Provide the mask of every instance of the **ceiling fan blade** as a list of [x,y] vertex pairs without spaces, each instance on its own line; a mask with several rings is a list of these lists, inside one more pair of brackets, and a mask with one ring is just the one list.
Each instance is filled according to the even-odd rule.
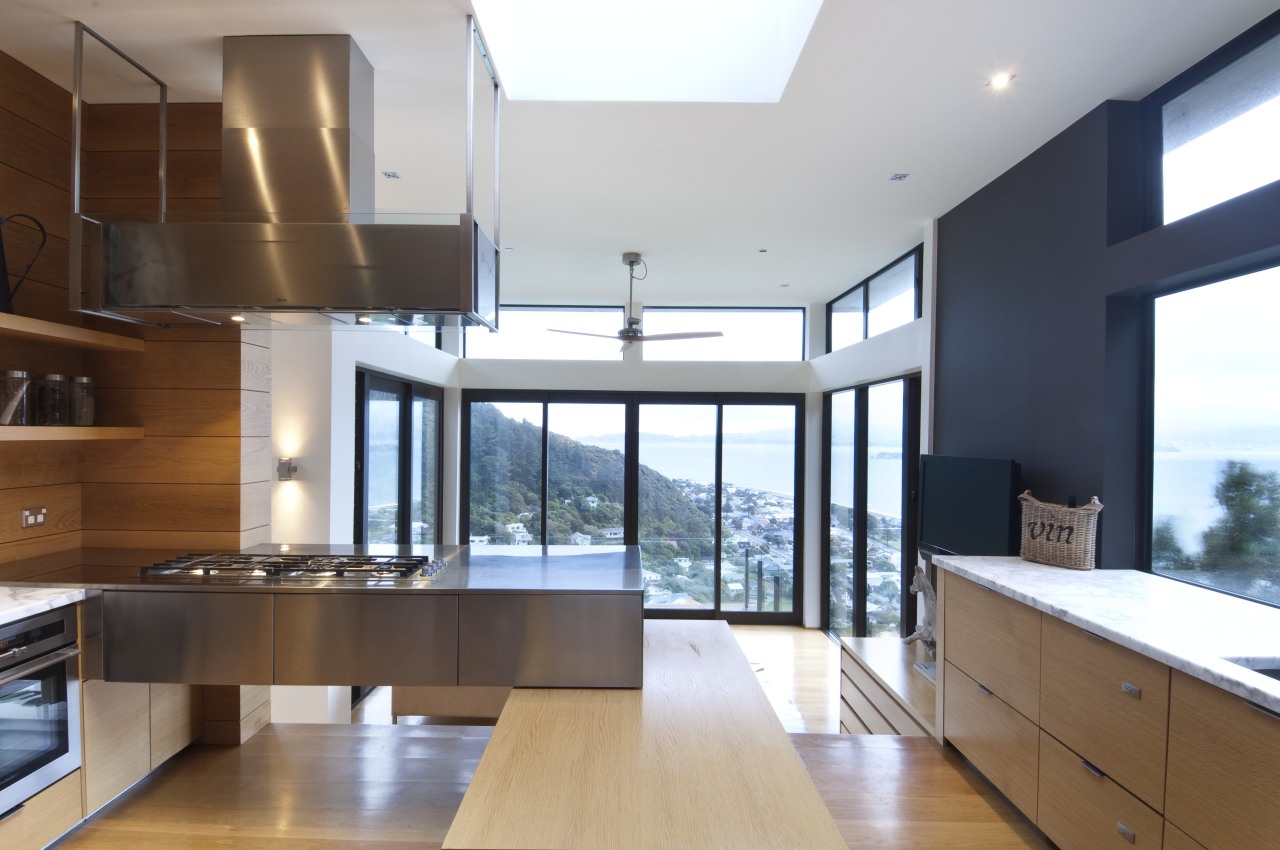
[[547,329],[548,331],[553,332],[591,337],[598,338],[616,340],[620,337],[616,335],[606,335],[591,333],[557,329]]
[[688,332],[664,334],[646,335],[642,336],[638,341],[646,342],[651,341],[674,340],[722,337],[724,333],[717,331],[710,331],[706,332]]

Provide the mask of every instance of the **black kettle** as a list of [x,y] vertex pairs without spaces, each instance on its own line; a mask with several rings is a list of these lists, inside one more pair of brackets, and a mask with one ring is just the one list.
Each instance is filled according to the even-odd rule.
[[[0,284],[0,313],[13,313],[13,298],[31,270],[34,264],[44,249],[47,239],[47,234],[42,224],[34,217],[25,213],[17,213],[6,217],[0,216]],[[9,221],[16,218],[28,219],[40,231],[40,243],[15,285],[10,289],[8,281],[9,277],[3,238],[3,225]]]

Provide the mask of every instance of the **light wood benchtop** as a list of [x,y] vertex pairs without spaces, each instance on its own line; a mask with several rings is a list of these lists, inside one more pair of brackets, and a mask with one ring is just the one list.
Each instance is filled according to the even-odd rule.
[[515,689],[509,699],[443,844],[446,850],[665,848],[747,850],[751,848],[795,848],[801,850],[847,847],[821,797],[728,628],[722,621],[645,621],[643,690]]

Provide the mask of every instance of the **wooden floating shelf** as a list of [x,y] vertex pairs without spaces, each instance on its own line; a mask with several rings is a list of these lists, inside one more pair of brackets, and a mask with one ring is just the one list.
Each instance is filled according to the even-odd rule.
[[0,441],[90,441],[113,440],[135,440],[142,439],[144,435],[144,428],[134,426],[116,427],[28,426],[0,426]]
[[126,352],[143,352],[145,344],[143,340],[84,328],[4,313],[0,313],[0,337],[85,349]]

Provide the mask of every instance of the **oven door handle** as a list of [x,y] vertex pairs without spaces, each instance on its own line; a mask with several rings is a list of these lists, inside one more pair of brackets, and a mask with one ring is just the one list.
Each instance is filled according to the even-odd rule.
[[5,685],[58,663],[63,663],[80,655],[81,651],[79,647],[68,647],[43,655],[24,664],[11,668],[0,675],[0,686]]

